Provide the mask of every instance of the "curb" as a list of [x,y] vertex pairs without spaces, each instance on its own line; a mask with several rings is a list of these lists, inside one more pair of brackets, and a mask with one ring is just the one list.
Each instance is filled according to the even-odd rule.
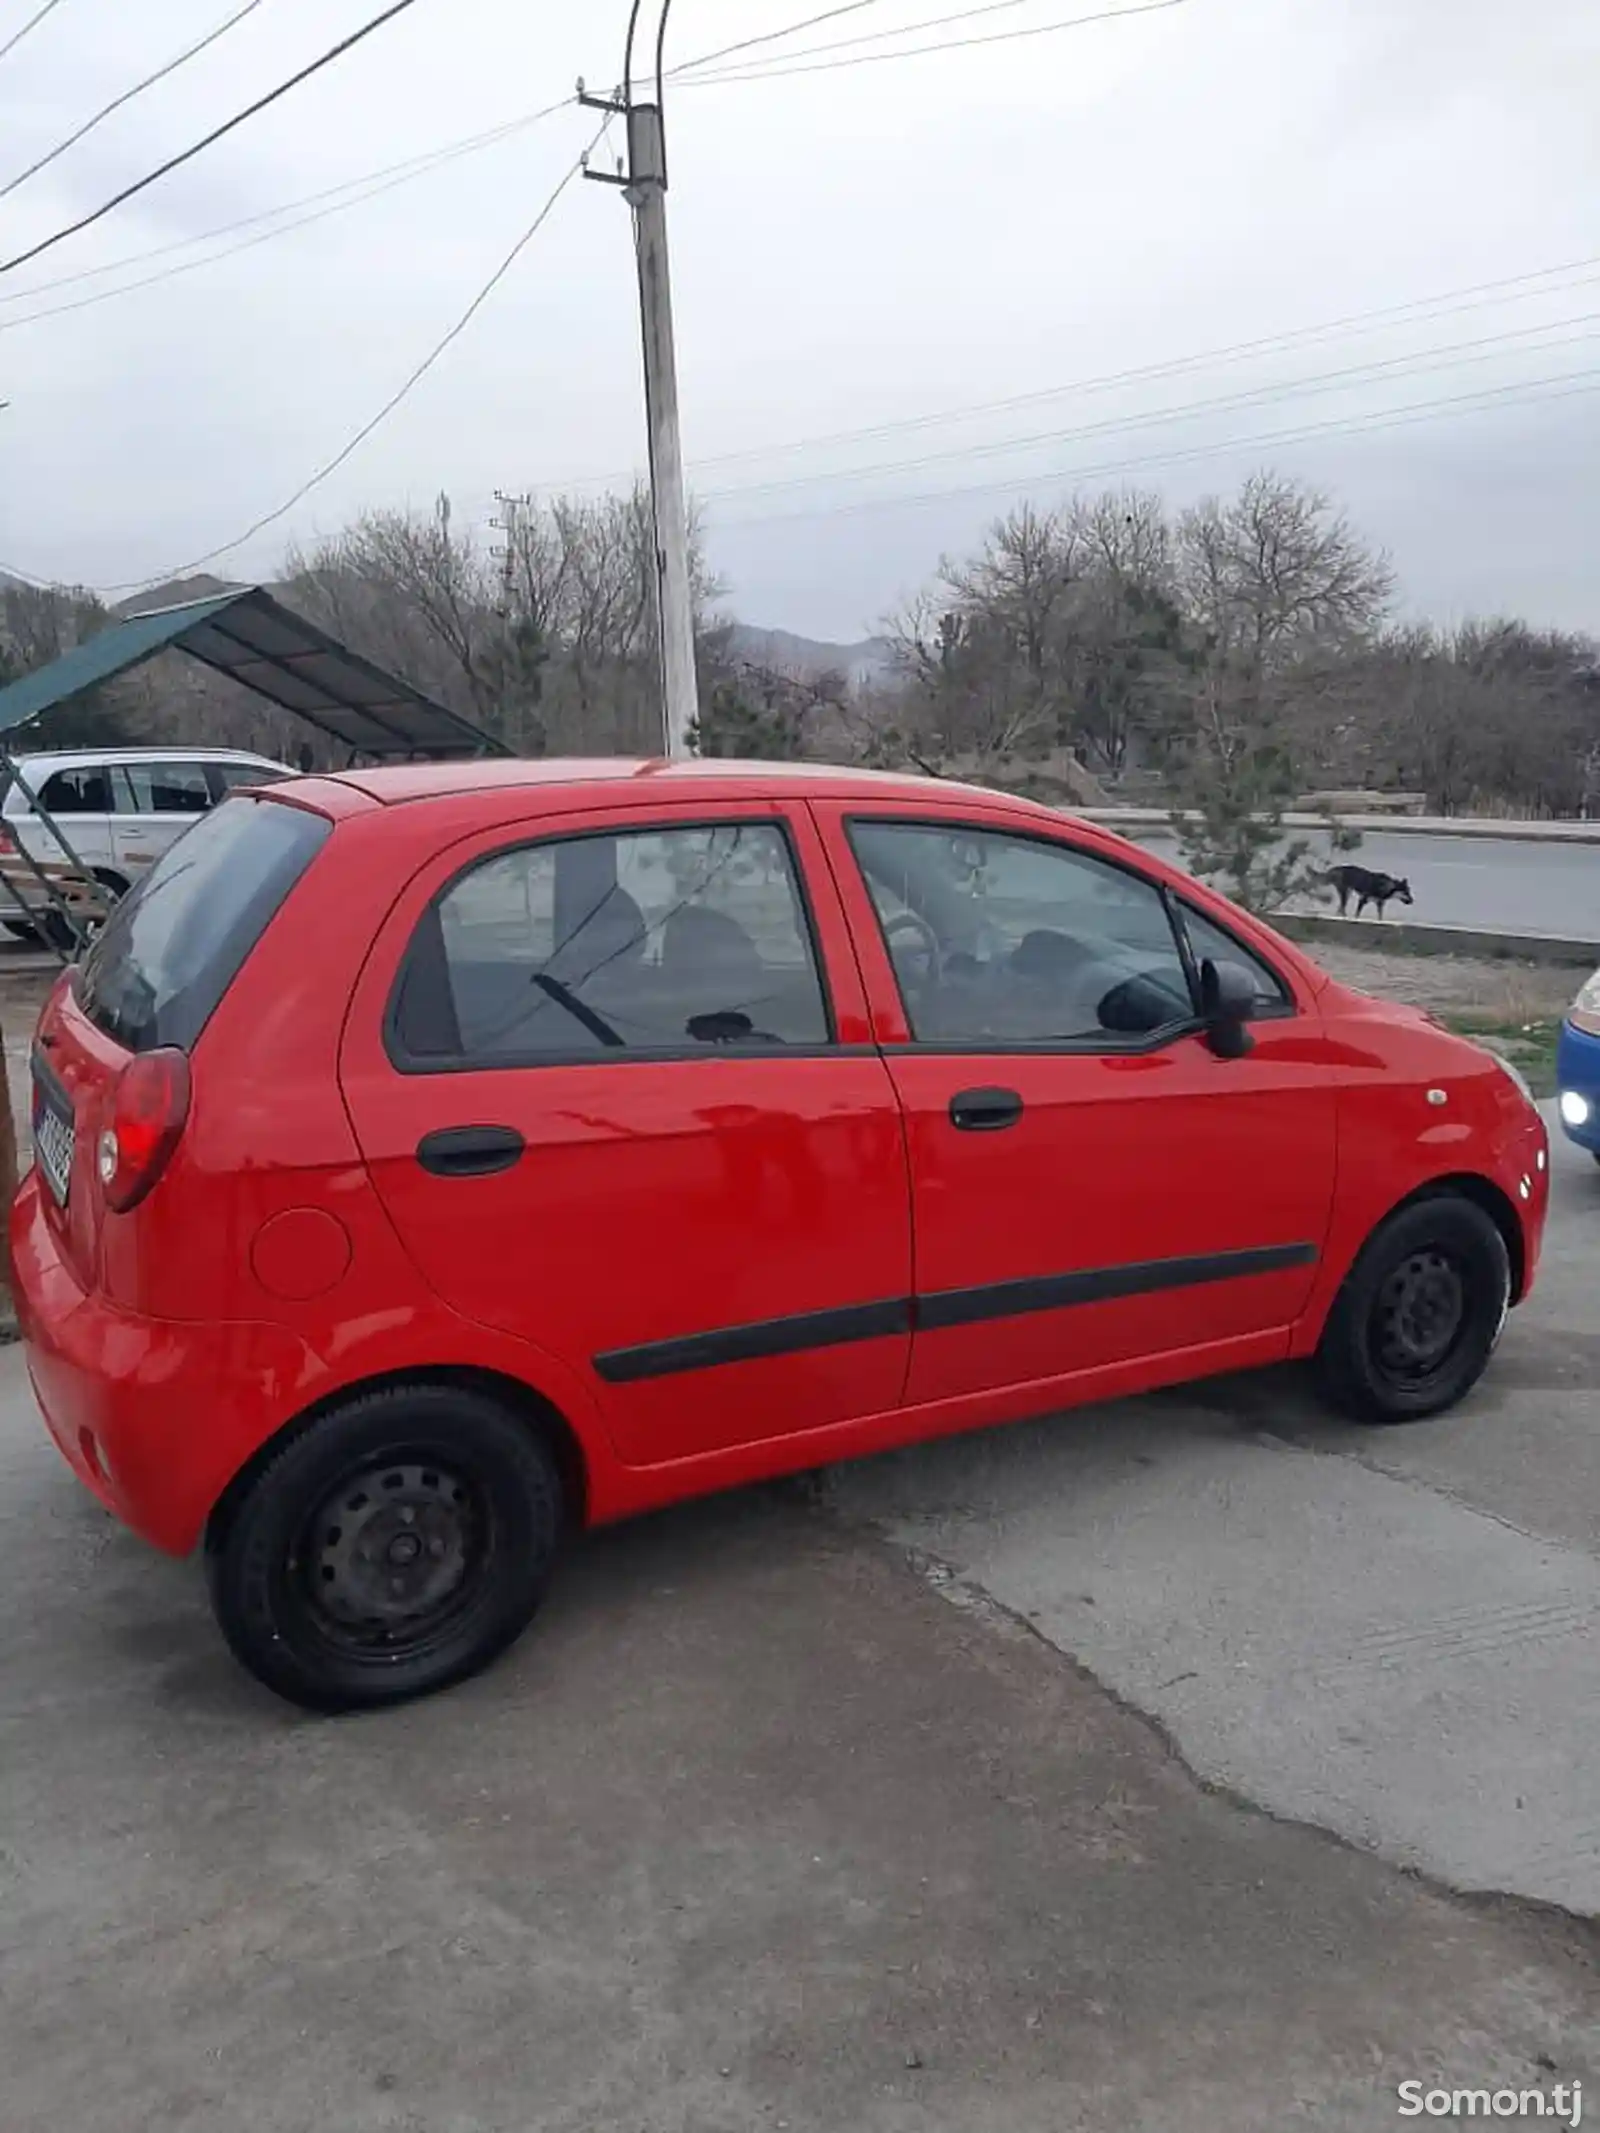
[[[1292,831],[1326,831],[1331,823],[1367,834],[1402,834],[1429,837],[1477,838],[1513,842],[1600,845],[1600,821],[1542,821],[1356,814],[1333,815],[1292,812],[1281,817],[1284,829]],[[1067,810],[1091,822],[1132,832],[1140,829],[1169,830],[1178,811],[1158,808],[1114,807]]]
[[1272,914],[1266,922],[1290,939],[1306,942],[1333,942],[1424,955],[1443,954],[1544,964],[1593,971],[1600,967],[1600,941],[1560,937],[1500,933],[1471,928],[1419,924],[1393,920],[1343,918],[1333,915],[1281,912]]

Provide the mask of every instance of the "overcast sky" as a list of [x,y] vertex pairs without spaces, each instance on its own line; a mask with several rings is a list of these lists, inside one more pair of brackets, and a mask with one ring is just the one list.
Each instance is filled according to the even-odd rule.
[[[1591,0],[1188,0],[1172,8],[938,55],[670,89],[671,218],[685,440],[717,564],[742,617],[827,638],[856,638],[1016,499],[1137,480],[1182,503],[1268,462],[1327,486],[1398,565],[1407,609],[1444,618],[1497,610],[1600,631],[1600,5]],[[19,321],[238,245],[275,222],[45,291],[43,286],[273,210],[508,121],[618,73],[626,0],[420,0],[392,25],[175,176],[0,284],[0,567],[108,587],[167,574],[274,509],[369,418],[476,293],[594,131],[591,115],[569,109],[343,211],[115,299]],[[628,211],[612,190],[574,183],[507,278],[422,384],[351,459],[274,527],[206,567],[228,577],[271,575],[290,537],[308,541],[370,506],[422,505],[446,488],[463,516],[487,522],[494,491],[625,476],[643,447]],[[378,11],[379,0],[265,0],[240,27],[0,202],[0,257],[73,220]],[[65,0],[0,63],[0,186],[116,93],[232,14],[243,0]],[[980,0],[877,0],[740,62],[765,74],[810,48],[971,11],[911,45],[1058,24],[1112,0],[1017,0],[980,18]],[[677,0],[668,57],[676,63],[822,12],[830,0]],[[1247,354],[1219,352],[1411,303],[1416,312]],[[0,0],[1,45],[38,0]],[[890,39],[825,55],[853,60],[895,48]],[[1165,376],[1103,381],[1200,356]]]

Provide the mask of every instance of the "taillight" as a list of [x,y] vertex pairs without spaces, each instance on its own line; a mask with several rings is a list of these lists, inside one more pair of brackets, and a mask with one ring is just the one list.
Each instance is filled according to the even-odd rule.
[[0,821],[0,855],[9,854],[15,854],[20,849],[15,835],[4,823]]
[[188,1117],[191,1098],[191,1079],[187,1056],[176,1048],[164,1048],[136,1056],[120,1076],[111,1095],[108,1118],[98,1138],[97,1166],[107,1206],[116,1212],[126,1212],[138,1204],[157,1183],[179,1142]]

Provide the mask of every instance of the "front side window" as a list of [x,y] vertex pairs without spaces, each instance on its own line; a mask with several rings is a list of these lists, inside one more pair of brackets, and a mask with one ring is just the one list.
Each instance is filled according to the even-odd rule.
[[742,823],[585,836],[520,846],[474,865],[429,908],[408,951],[390,1020],[392,1047],[407,1066],[510,1065],[577,1056],[719,1047],[821,1046],[831,1040],[826,1004],[787,837],[774,824]]
[[197,815],[208,812],[212,804],[212,796],[204,765],[199,763],[160,763],[136,762],[125,767],[136,811],[142,813]]
[[992,1045],[1142,1040],[1194,1022],[1193,995],[1167,903],[1159,889],[1136,874],[1065,846],[1019,836],[906,823],[856,822],[851,839],[875,905],[915,1039],[926,1044]]
[[1264,961],[1209,919],[1185,905],[1181,919],[1197,964],[1208,961],[1231,966],[1243,975],[1255,992],[1257,1018],[1282,1013],[1292,1008],[1292,997],[1283,981]]

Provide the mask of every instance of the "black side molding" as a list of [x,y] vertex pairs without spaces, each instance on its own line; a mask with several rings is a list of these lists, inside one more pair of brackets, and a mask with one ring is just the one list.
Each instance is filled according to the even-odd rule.
[[1318,1247],[1306,1242],[1063,1273],[835,1308],[671,1338],[609,1351],[593,1357],[595,1373],[609,1384],[626,1384],[749,1360],[769,1358],[864,1340],[938,1330],[1136,1296],[1282,1272],[1316,1263]]
[[592,1360],[597,1374],[608,1383],[621,1384],[741,1361],[766,1358],[907,1333],[911,1324],[911,1299],[899,1298],[824,1310],[659,1341],[599,1354]]
[[916,1329],[929,1331],[1179,1289],[1285,1271],[1314,1262],[1319,1254],[1311,1244],[1297,1244],[1122,1265],[930,1293],[916,1300]]

